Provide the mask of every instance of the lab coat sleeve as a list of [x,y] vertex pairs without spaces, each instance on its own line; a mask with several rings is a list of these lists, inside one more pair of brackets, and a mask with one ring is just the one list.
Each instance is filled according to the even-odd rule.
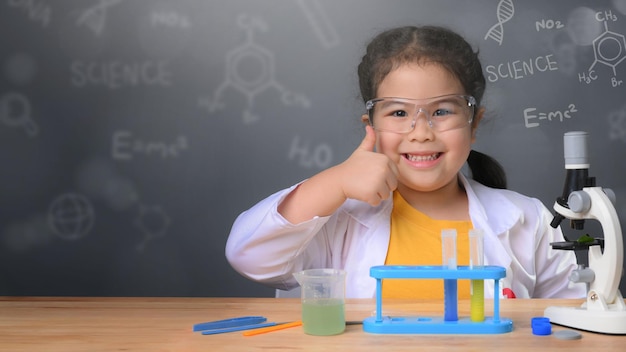
[[316,217],[299,224],[293,224],[286,220],[277,210],[279,204],[287,195],[297,187],[297,185],[278,192],[263,200],[238,216],[233,225],[227,241],[225,251],[226,257],[233,268],[243,276],[271,287],[286,290],[296,287],[297,283],[291,274],[306,267],[326,267],[328,259],[327,240],[323,233],[316,237],[321,230],[328,221],[330,217]]
[[586,295],[586,288],[584,284],[580,283],[575,284],[569,280],[569,276],[572,271],[577,268],[577,260],[574,252],[567,250],[554,250],[549,243],[565,241],[560,227],[555,229],[550,226],[552,215],[544,205],[536,200],[540,219],[537,223],[537,237],[535,249],[535,260],[537,280],[537,284],[534,290],[533,297],[538,298],[584,298]]

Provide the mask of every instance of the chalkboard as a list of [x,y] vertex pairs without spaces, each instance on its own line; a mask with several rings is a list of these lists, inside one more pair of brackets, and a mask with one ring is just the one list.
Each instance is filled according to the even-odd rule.
[[[590,132],[591,174],[600,186],[614,189],[622,224],[626,216],[626,1],[412,0],[399,1],[377,0],[132,0],[2,0],[0,10],[0,295],[195,296],[272,296],[274,290],[246,280],[230,268],[224,256],[225,241],[236,216],[266,196],[346,159],[363,137],[360,115],[365,111],[357,89],[356,67],[367,43],[377,32],[394,26],[432,24],[448,26],[462,34],[480,51],[488,86],[484,102],[488,114],[479,132],[476,149],[497,158],[507,170],[510,189],[539,198],[550,208],[561,193],[565,177],[562,140],[564,132],[581,130]],[[591,236],[602,236],[598,225],[591,223]]]

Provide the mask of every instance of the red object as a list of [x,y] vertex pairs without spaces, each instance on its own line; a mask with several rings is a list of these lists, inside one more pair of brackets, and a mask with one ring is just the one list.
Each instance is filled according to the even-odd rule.
[[503,291],[503,295],[509,299],[513,299],[517,297],[516,296],[513,291],[509,288],[504,288]]

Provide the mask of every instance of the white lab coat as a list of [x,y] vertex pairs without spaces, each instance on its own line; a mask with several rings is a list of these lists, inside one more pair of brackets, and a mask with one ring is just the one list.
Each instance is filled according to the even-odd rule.
[[[347,270],[346,297],[361,298],[375,297],[376,281],[368,275],[370,267],[384,264],[390,237],[390,216],[393,204],[391,198],[374,207],[360,201],[349,199],[331,216],[317,217],[299,224],[291,224],[277,212],[278,205],[297,185],[286,189],[275,193],[241,214],[234,223],[226,245],[226,256],[232,267],[245,277],[278,289],[288,290],[298,286],[292,274],[298,271],[311,268],[335,268]],[[484,230],[484,264],[506,267],[506,277],[500,281],[501,288],[510,288],[517,298],[583,298],[586,294],[585,284],[573,284],[568,279],[570,272],[578,266],[573,251],[553,250],[549,242],[564,241],[560,228],[554,229],[548,225],[553,216],[538,199],[528,197],[512,191],[489,188],[460,175],[468,196],[470,217],[474,227]],[[493,297],[493,280],[485,280],[485,297]]]

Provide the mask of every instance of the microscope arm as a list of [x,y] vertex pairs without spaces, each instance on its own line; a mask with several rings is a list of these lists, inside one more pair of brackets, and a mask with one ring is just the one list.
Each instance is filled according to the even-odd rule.
[[555,202],[554,210],[566,218],[574,220],[591,219],[598,220],[601,224],[604,236],[604,253],[599,246],[590,246],[589,251],[589,268],[595,273],[595,279],[590,283],[587,304],[588,309],[593,309],[594,306],[615,303],[616,297],[621,299],[621,295],[618,295],[618,288],[622,273],[623,261],[623,241],[621,229],[616,211],[610,199],[601,187],[586,187],[581,191],[572,192],[569,197],[568,202],[569,209]]

